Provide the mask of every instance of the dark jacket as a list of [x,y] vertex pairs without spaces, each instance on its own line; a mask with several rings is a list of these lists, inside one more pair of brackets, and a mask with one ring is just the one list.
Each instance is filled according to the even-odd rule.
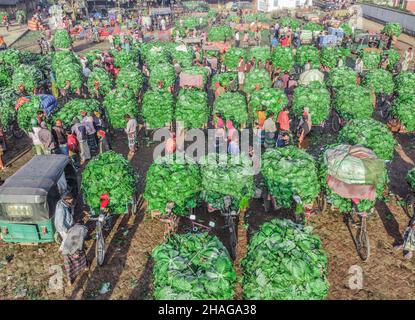
[[62,127],[54,126],[52,128],[52,134],[55,140],[59,145],[63,145],[67,144],[67,135],[65,131]]

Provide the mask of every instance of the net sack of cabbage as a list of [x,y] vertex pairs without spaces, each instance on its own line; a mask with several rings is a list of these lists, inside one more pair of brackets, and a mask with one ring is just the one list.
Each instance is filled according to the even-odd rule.
[[409,133],[415,131],[415,114],[414,110],[415,102],[415,95],[404,94],[397,97],[394,101],[392,109],[392,113],[394,117],[398,118],[400,122]]
[[373,105],[371,96],[369,90],[363,87],[359,86],[352,89],[348,87],[340,89],[336,94],[335,103],[335,107],[337,111],[343,119],[347,120],[360,119],[368,119],[372,117],[373,109]]
[[280,69],[282,73],[286,71],[290,72],[293,68],[294,64],[294,57],[291,49],[286,47],[278,46],[273,50],[272,55],[272,62],[273,66],[277,69]]
[[146,124],[150,128],[160,128],[164,127],[173,120],[173,115],[174,103],[173,96],[170,92],[166,91],[148,91],[143,95],[143,99],[142,108],[143,106],[142,114]]
[[399,73],[394,79],[395,81],[395,91],[400,95],[415,95],[415,73],[407,71]]
[[210,235],[206,232],[197,234],[175,234],[168,238],[167,242],[156,247],[152,252],[152,256],[154,260],[153,275],[154,290],[153,295],[156,300],[229,300],[234,298],[236,283],[236,273],[227,250],[219,239],[215,236]]
[[217,73],[212,77],[211,82],[212,83],[211,88],[213,90],[215,90],[215,83],[217,83],[217,82],[223,87],[229,88],[230,86],[231,81],[236,81],[237,83],[237,73],[233,72],[225,72],[223,73]]
[[330,70],[326,84],[336,90],[337,90],[348,87],[351,88],[348,90],[354,90],[352,89],[356,87],[356,82],[357,74],[354,70],[348,67],[343,67],[339,68],[334,68]]
[[121,69],[118,74],[115,83],[117,88],[126,87],[132,90],[133,90],[134,94],[137,96],[142,88],[145,80],[143,74],[133,65],[128,65],[128,66],[121,68]]
[[269,88],[263,88],[258,91],[255,91],[251,94],[249,103],[251,108],[255,115],[256,120],[257,118],[257,112],[255,111],[261,110],[262,107],[266,107],[266,112],[273,112],[276,121],[278,114],[284,107],[288,105],[288,99],[286,95],[283,90],[279,89]]
[[272,82],[268,72],[265,70],[256,68],[245,74],[245,78],[243,88],[244,92],[248,93],[252,93],[258,89],[256,88],[271,88],[272,84]]
[[113,82],[112,76],[102,68],[95,68],[91,73],[89,77],[88,76],[87,85],[88,91],[91,96],[95,96],[96,93],[101,96],[105,96],[106,95],[112,90]]
[[237,69],[240,58],[242,57],[246,60],[246,52],[244,49],[232,47],[228,50],[227,51],[224,56],[224,64],[229,70],[233,70],[233,71]]
[[296,61],[299,66],[304,66],[309,60],[311,64],[312,68],[316,69],[320,67],[320,58],[318,49],[315,46],[311,45],[302,45],[297,49],[296,56]]
[[201,189],[201,177],[199,167],[192,159],[180,159],[173,155],[166,155],[168,156],[159,157],[154,161],[147,172],[145,190],[143,196],[147,203],[147,211],[151,212],[154,210],[159,211],[162,216],[167,214],[166,208],[169,203],[173,201],[174,205],[172,211],[175,215],[188,215],[188,209],[196,207],[198,196]]
[[157,90],[160,80],[163,84],[163,90],[167,90],[168,88],[169,87],[174,85],[176,78],[176,74],[174,68],[171,64],[164,63],[160,63],[152,68],[150,75],[149,82],[150,86],[153,90]]
[[208,121],[209,113],[207,93],[206,92],[191,88],[187,89],[181,89],[177,98],[176,104],[175,115],[175,120],[182,121],[185,128],[203,128]]
[[248,117],[246,102],[244,96],[237,92],[226,92],[216,98],[214,104],[213,109],[214,113],[220,113],[225,120],[230,120],[234,122],[234,125],[243,125],[247,123]]
[[72,43],[73,42],[71,37],[67,30],[63,29],[58,29],[60,30],[56,30],[53,36],[53,42],[52,42],[54,47],[60,49],[67,49],[71,47]]
[[312,227],[294,223],[287,219],[275,219],[263,224],[250,240],[246,257],[242,261],[243,278],[242,282],[244,299],[257,300],[322,300],[328,296],[329,284],[327,279],[328,269],[327,255],[323,248],[320,238],[312,233]]
[[64,105],[59,111],[55,113],[53,117],[55,121],[58,119],[62,120],[63,126],[67,128],[71,128],[74,117],[79,117],[81,111],[85,111],[89,113],[90,112],[99,111],[100,104],[97,100],[93,99],[81,99],[75,98]]
[[43,76],[40,70],[35,67],[36,66],[30,65],[24,65],[22,64],[15,68],[12,78],[12,86],[17,92],[22,85],[25,91],[29,94],[33,93],[34,89],[40,87],[41,83],[43,80]]
[[375,93],[380,93],[391,94],[394,89],[394,84],[393,79],[391,73],[385,70],[381,69],[377,69],[368,72],[365,77],[363,83],[364,86],[369,89],[373,89]]
[[108,193],[110,200],[108,207],[109,211],[114,214],[122,214],[127,213],[129,204],[133,201],[136,189],[136,184],[138,176],[135,172],[128,160],[121,155],[113,151],[107,151],[96,156],[89,161],[82,173],[82,178],[81,189],[83,193],[85,202],[96,214],[99,213],[100,203],[100,196]]

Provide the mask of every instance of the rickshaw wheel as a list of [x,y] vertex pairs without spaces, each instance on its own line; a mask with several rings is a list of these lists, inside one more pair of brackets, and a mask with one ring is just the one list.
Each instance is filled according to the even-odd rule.
[[339,132],[340,128],[341,130],[340,118],[335,112],[332,117],[332,128],[334,132]]
[[406,214],[409,218],[413,218],[412,217],[415,212],[414,213],[415,205],[415,195],[411,194],[410,194],[406,197],[405,201],[404,210]]
[[369,260],[370,254],[370,245],[368,233],[366,231],[360,230],[357,236],[357,250],[359,255],[363,262],[367,262]]
[[326,212],[327,208],[327,201],[325,197],[324,193],[320,192],[322,193],[319,193],[316,199],[318,210],[320,214],[324,214]]

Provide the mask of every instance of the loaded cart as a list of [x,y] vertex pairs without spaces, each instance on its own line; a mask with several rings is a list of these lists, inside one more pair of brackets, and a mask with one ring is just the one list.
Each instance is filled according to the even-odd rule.
[[6,242],[15,243],[43,243],[52,242],[56,239],[55,235],[54,218],[56,205],[64,193],[68,191],[72,193],[75,197],[78,193],[78,182],[75,170],[70,163],[69,158],[64,155],[41,155],[33,158],[21,168],[12,176],[8,178],[0,188],[0,221],[1,239]]

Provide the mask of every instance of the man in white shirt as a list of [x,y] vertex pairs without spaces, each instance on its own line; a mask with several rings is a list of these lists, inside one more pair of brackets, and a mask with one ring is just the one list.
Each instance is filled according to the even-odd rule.
[[274,118],[274,113],[270,112],[268,116],[263,125],[263,128],[265,132],[265,139],[264,146],[267,148],[271,148],[275,146],[275,134],[277,130],[275,120],[274,122],[273,116]]
[[235,47],[239,48],[240,44],[240,36],[239,31],[236,31],[235,36]]
[[127,122],[127,124],[125,130],[126,134],[127,134],[129,150],[128,156],[128,160],[131,161],[136,151],[137,135],[137,121],[128,114],[127,113],[124,117]]

